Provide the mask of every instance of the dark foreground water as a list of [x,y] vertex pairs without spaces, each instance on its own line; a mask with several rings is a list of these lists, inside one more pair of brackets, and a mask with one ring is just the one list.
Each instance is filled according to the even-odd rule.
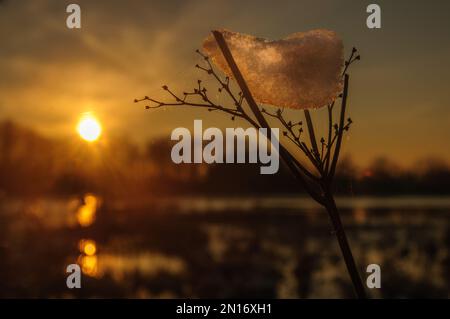
[[[228,297],[311,298],[340,298],[353,296],[350,282],[326,213],[309,200],[292,198],[202,199],[179,199],[167,198],[131,204],[126,202],[109,201],[89,194],[80,199],[54,200],[0,200],[0,297],[126,297],[149,298],[193,297],[217,298]],[[450,268],[449,254],[450,240],[450,198],[342,198],[338,202],[353,252],[362,274],[366,277],[365,266],[375,263],[381,266],[382,288],[368,291],[372,297],[406,298],[411,297],[434,297],[449,298]],[[83,272],[81,289],[67,289],[66,284],[66,265],[78,262]]]

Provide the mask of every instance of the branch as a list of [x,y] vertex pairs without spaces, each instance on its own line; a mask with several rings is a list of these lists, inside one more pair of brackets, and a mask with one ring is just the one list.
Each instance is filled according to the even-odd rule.
[[[308,129],[310,139],[313,152],[312,151],[313,154],[316,158],[319,163],[321,163],[319,153],[315,136],[314,129],[311,117],[309,111],[310,110],[305,109],[304,112]],[[320,168],[321,173],[322,173],[322,169]],[[319,167],[321,166],[320,164]]]
[[[236,64],[223,36],[219,31],[212,31],[213,35],[221,50],[223,55],[229,66],[250,108],[261,126],[261,127],[271,130],[266,120],[260,111],[239,69]],[[320,203],[324,203],[320,192],[314,189],[313,185],[310,184],[300,172],[307,172],[311,175],[281,144],[279,146],[280,155],[291,170],[298,179],[305,189],[314,199]],[[301,171],[297,170],[301,167]]]
[[[168,92],[174,98],[174,102],[165,102],[154,99],[147,96],[141,99],[135,99],[134,101],[135,103],[147,100],[157,105],[152,106],[148,105],[145,106],[146,109],[155,109],[163,107],[172,106],[188,106],[206,108],[210,111],[219,110],[230,114],[234,116],[243,117],[245,116],[242,113],[235,109],[225,107],[210,100],[206,93],[206,88],[200,90],[196,89],[192,92],[184,92],[184,98],[181,98],[171,91],[167,86],[163,86],[163,89]],[[202,103],[192,102],[186,99],[190,96],[199,96],[206,103]]]
[[[270,127],[263,114],[277,119],[284,126],[283,134],[303,152],[317,170],[320,176],[316,176],[307,169],[280,143],[279,148],[280,155],[308,193],[319,203],[324,204],[324,200],[320,190],[321,180],[329,177],[329,184],[334,175],[341,145],[343,132],[349,130],[351,119],[344,126],[345,111],[348,87],[348,76],[346,72],[351,64],[360,59],[359,55],[355,57],[356,49],[353,49],[349,58],[346,62],[343,70],[344,82],[344,89],[342,97],[340,124],[332,124],[334,101],[328,105],[328,140],[321,139],[321,152],[319,152],[312,119],[308,110],[304,111],[310,138],[311,148],[300,139],[303,132],[302,121],[292,123],[283,116],[283,110],[279,108],[274,115],[264,109],[260,110],[237,67],[221,33],[214,31],[213,33],[226,59],[241,90],[238,94],[234,94],[230,86],[230,79],[227,75],[224,80],[214,69],[209,58],[198,50],[196,52],[206,61],[206,66],[196,65],[198,69],[213,77],[219,85],[218,93],[226,92],[234,107],[227,107],[210,99],[207,89],[199,79],[195,88],[190,92],[183,92],[183,96],[177,95],[165,85],[162,87],[174,101],[162,101],[145,96],[141,99],[135,99],[135,102],[148,101],[155,105],[146,105],[146,109],[154,109],[164,107],[175,106],[179,107],[186,106],[205,108],[209,111],[221,111],[230,115],[233,121],[236,117],[242,118],[257,129],[265,128],[270,132]],[[244,98],[256,120],[245,111],[243,105]],[[336,143],[334,154],[332,150]],[[335,132],[332,134],[333,127]]]
[[341,146],[342,138],[344,130],[344,123],[346,107],[346,102],[347,102],[349,75],[345,73],[344,78],[344,87],[341,105],[340,121],[338,130],[336,146],[330,170],[328,174],[328,179],[332,180],[334,176],[337,163]]
[[262,108],[261,111],[263,113],[278,120],[283,126],[287,130],[282,133],[303,152],[307,157],[320,174],[321,173],[320,166],[320,162],[315,158],[310,150],[306,144],[306,143],[300,141],[301,134],[303,133],[303,128],[301,127],[300,128],[297,135],[293,130],[294,127],[303,125],[302,121],[294,123],[290,122],[292,121],[287,121],[283,116],[283,111],[279,108],[275,114],[270,113],[266,109]]
[[332,139],[331,134],[332,136],[333,117],[332,110],[334,106],[335,101],[334,100],[331,104],[327,105],[328,115],[328,134],[327,147],[327,151],[326,155],[324,159],[325,165],[325,170],[326,174],[328,174],[330,161],[329,162],[332,143]]

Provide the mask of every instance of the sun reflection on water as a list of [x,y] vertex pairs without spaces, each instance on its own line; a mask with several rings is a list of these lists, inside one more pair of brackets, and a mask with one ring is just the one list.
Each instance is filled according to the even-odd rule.
[[90,256],[85,255],[81,255],[79,258],[78,263],[80,264],[82,272],[87,275],[93,277],[97,277],[99,273],[98,272],[98,258],[96,255]]
[[82,227],[86,227],[92,225],[95,220],[96,212],[100,205],[100,202],[99,198],[91,194],[87,194],[86,196],[85,194],[83,201],[84,201],[83,205],[79,208],[76,214],[76,215],[78,222]]
[[90,239],[81,239],[78,244],[78,247],[81,253],[78,259],[78,263],[80,266],[83,273],[87,275],[92,277],[96,277],[99,275],[98,268],[98,258],[96,254],[97,250],[97,245],[95,241]]
[[83,239],[79,241],[79,248],[80,252],[85,254],[89,256],[95,255],[97,250],[97,247],[95,241],[88,239]]

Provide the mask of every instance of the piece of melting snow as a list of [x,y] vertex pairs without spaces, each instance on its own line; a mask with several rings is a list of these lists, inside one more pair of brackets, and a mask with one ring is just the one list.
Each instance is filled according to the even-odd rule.
[[[249,87],[256,101],[263,104],[300,109],[321,107],[333,101],[342,90],[342,84],[341,75],[343,63],[343,45],[341,40],[334,31],[320,29],[295,33],[283,39],[274,41],[225,30],[220,31],[223,35],[237,64]],[[204,40],[203,49],[216,65],[229,76],[233,76],[213,36],[211,35]]]

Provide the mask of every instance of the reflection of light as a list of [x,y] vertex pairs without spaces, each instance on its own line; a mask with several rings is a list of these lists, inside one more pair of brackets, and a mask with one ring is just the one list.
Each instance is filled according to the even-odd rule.
[[87,275],[92,277],[96,277],[98,273],[98,259],[96,255],[92,256],[80,256],[79,261],[81,268],[82,272]]
[[96,248],[95,244],[91,243],[89,243],[85,245],[84,250],[85,254],[90,256],[95,255],[96,249]]
[[97,249],[95,241],[87,239],[87,240],[82,239],[81,241],[80,239],[79,246],[80,252],[84,253],[89,256],[92,256],[96,254]]
[[83,273],[89,276],[94,277],[99,277],[98,264],[98,258],[96,254],[97,250],[97,246],[95,241],[90,239],[83,239],[79,241],[78,246],[79,249],[82,254],[78,257],[78,263],[80,266]]
[[91,115],[90,114],[86,114],[80,121],[77,126],[77,130],[80,136],[85,140],[89,142],[92,142],[98,139],[102,131],[100,123]]
[[78,222],[81,226],[85,227],[90,225],[94,222],[97,208],[98,208],[99,202],[98,198],[96,196],[88,194],[84,198],[84,203],[78,210],[76,214]]
[[178,275],[184,272],[186,268],[185,262],[181,259],[177,257],[169,256],[157,253],[150,253],[146,252],[141,254],[129,254],[125,255],[113,254],[103,254],[99,255],[99,267],[97,273],[98,275],[108,273],[117,281],[121,281],[125,279],[127,274],[139,273],[146,276],[155,276],[162,272],[171,274]]
[[356,208],[353,213],[353,216],[356,223],[361,224],[365,223],[367,218],[367,214],[366,210],[365,210],[361,208]]

